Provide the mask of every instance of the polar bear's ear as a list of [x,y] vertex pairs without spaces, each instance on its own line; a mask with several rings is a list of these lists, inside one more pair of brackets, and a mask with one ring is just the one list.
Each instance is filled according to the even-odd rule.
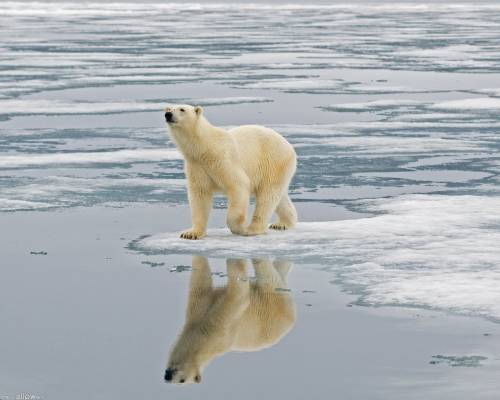
[[198,116],[202,115],[203,111],[203,108],[200,106],[196,106],[194,110],[195,110],[195,112]]

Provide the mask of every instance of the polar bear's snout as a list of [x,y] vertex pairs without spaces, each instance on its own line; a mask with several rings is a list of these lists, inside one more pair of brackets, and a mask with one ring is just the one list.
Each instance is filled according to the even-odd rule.
[[184,384],[201,383],[201,375],[198,369],[187,368],[187,370],[182,368],[180,369],[173,367],[168,367],[165,372],[164,379],[168,383],[180,384]]
[[173,113],[170,111],[166,111],[165,114],[165,118],[166,122],[170,123],[174,122],[173,117]]
[[171,368],[167,368],[169,369],[166,369],[164,378],[166,382],[171,382],[175,374],[176,370]]

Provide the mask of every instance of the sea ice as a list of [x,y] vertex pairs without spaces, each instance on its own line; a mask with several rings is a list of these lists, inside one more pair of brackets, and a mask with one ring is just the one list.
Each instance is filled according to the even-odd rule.
[[284,257],[306,262],[318,262],[335,274],[335,280],[347,290],[359,295],[359,303],[374,305],[396,305],[425,307],[481,316],[500,321],[500,229],[500,199],[496,197],[425,195],[408,195],[395,198],[362,201],[366,210],[378,213],[377,216],[351,220],[299,223],[296,229],[283,232],[271,232],[265,236],[245,237],[232,235],[227,229],[211,229],[203,240],[195,241],[180,239],[178,232],[155,234],[130,243],[130,247],[144,253],[200,253],[215,257],[247,257],[264,256]]
[[488,97],[489,98],[478,98],[466,99],[460,100],[448,101],[437,103],[432,106],[434,108],[444,109],[459,110],[496,110],[500,109],[500,99]]
[[181,159],[181,155],[177,150],[171,149],[128,149],[126,150],[91,152],[78,152],[64,153],[60,152],[52,154],[36,154],[6,155],[0,156],[0,167],[7,168],[14,168],[30,166],[36,167],[45,165],[56,164],[86,164],[90,163],[147,162]]

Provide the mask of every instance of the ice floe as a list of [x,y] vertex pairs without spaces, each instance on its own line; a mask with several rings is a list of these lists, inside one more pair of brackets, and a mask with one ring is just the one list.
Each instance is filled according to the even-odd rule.
[[[376,100],[367,102],[351,103],[340,103],[321,107],[322,109],[330,111],[353,111],[357,112],[384,111],[396,112],[406,119],[414,118],[415,119],[430,119],[453,118],[457,118],[457,115],[452,113],[448,114],[432,113],[428,113],[429,110],[435,109],[461,112],[467,110],[473,111],[490,110],[500,109],[500,99],[489,97],[487,98],[477,98],[454,100],[439,102],[428,102],[413,100],[398,99],[396,100],[392,99]],[[404,115],[404,108],[410,108],[421,113],[421,115],[418,114]],[[464,115],[460,114],[463,119],[471,116],[474,114]]]
[[14,100],[6,100],[0,101],[0,114],[14,115],[31,115],[78,114],[98,114],[128,112],[151,111],[161,111],[163,104],[153,103],[125,102],[67,102],[52,100],[24,100],[16,99]]
[[423,102],[407,99],[409,100],[405,100],[386,99],[384,100],[376,100],[367,102],[353,103],[345,103],[335,104],[323,107],[321,108],[334,111],[338,110],[341,111],[368,111],[381,109],[394,108],[404,107],[409,106],[415,106],[422,105]]
[[425,49],[403,50],[397,52],[398,55],[408,56],[412,57],[421,58],[427,58],[447,60],[461,60],[459,61],[467,60],[472,57],[479,49],[478,47],[469,45],[453,45],[451,46],[437,47],[429,49]]
[[457,151],[464,151],[477,150],[483,144],[479,141],[456,140],[451,138],[388,136],[338,136],[333,138],[323,137],[304,137],[294,143],[295,147],[300,148],[315,145],[333,146],[338,153],[345,152],[356,153],[360,154],[364,153],[379,154],[415,153],[450,150],[452,148]]
[[268,79],[263,81],[247,82],[242,86],[246,88],[257,89],[279,89],[287,91],[296,92],[298,91],[303,92],[315,91],[322,92],[328,92],[344,86],[343,82],[340,80],[331,80],[309,79],[295,79],[291,80],[283,79]]
[[491,96],[498,97],[500,97],[500,88],[486,88],[488,89],[483,89],[477,90],[478,93],[482,93],[487,94]]
[[462,110],[500,110],[500,99],[488,97],[489,98],[475,98],[458,100],[441,102],[432,105],[433,108],[443,109]]
[[143,162],[155,162],[167,160],[174,160],[181,159],[180,153],[176,150],[172,149],[128,149],[126,150],[91,152],[73,152],[69,153],[37,154],[7,155],[0,156],[0,167],[7,168],[13,168],[31,166],[35,167],[53,164],[83,164],[92,163]]
[[130,243],[130,248],[147,253],[200,253],[215,257],[247,257],[264,256],[285,257],[305,262],[318,262],[335,274],[335,280],[347,290],[359,295],[359,301],[364,304],[377,305],[397,305],[425,307],[481,316],[500,321],[500,229],[500,201],[499,197],[419,195],[409,195],[390,199],[377,199],[363,202],[365,209],[379,214],[373,217],[350,220],[300,223],[294,231],[272,232],[264,236],[246,237],[232,235],[227,229],[212,229],[204,239],[198,241],[180,240],[178,232],[155,234]]
[[35,180],[13,180],[6,188],[0,188],[0,211],[35,210],[40,210],[57,208],[126,202],[157,202],[173,204],[186,202],[186,183],[184,179],[168,179],[152,176],[147,176],[143,173],[141,177],[129,178],[121,176],[116,176],[112,178],[98,174],[94,177],[50,176]]
[[13,211],[34,210],[38,210],[54,208],[59,205],[49,203],[32,201],[12,199],[10,198],[0,198],[0,211]]
[[[10,99],[8,100],[0,100],[0,115],[46,115],[77,114],[107,114],[131,112],[141,112],[148,111],[161,112],[167,103],[167,100],[153,100],[141,102],[136,101],[122,102],[73,102],[53,100],[23,99]],[[272,99],[261,97],[248,97],[232,97],[210,98],[186,99],[176,99],[170,102],[180,103],[181,102],[206,106],[227,105],[253,103],[272,102]]]
[[437,170],[423,169],[425,170],[392,172],[371,172],[354,174],[357,176],[366,177],[388,178],[426,182],[450,182],[459,183],[468,182],[472,180],[480,180],[492,176],[493,174],[485,172],[456,170]]

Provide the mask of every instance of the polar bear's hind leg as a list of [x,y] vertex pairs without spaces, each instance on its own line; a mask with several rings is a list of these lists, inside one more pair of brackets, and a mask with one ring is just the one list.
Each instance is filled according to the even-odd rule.
[[284,230],[293,228],[297,222],[297,213],[295,208],[287,193],[285,193],[281,198],[276,208],[276,212],[278,216],[278,222],[274,223],[269,226],[270,229],[279,230]]
[[259,235],[267,232],[267,225],[276,207],[280,200],[281,192],[279,188],[268,188],[256,194],[256,204],[254,213],[251,224],[248,227],[246,234],[249,235]]
[[288,287],[288,284],[287,277],[292,267],[292,263],[290,261],[286,260],[273,260],[273,265],[275,269],[278,273],[281,279],[282,284],[284,287]]

